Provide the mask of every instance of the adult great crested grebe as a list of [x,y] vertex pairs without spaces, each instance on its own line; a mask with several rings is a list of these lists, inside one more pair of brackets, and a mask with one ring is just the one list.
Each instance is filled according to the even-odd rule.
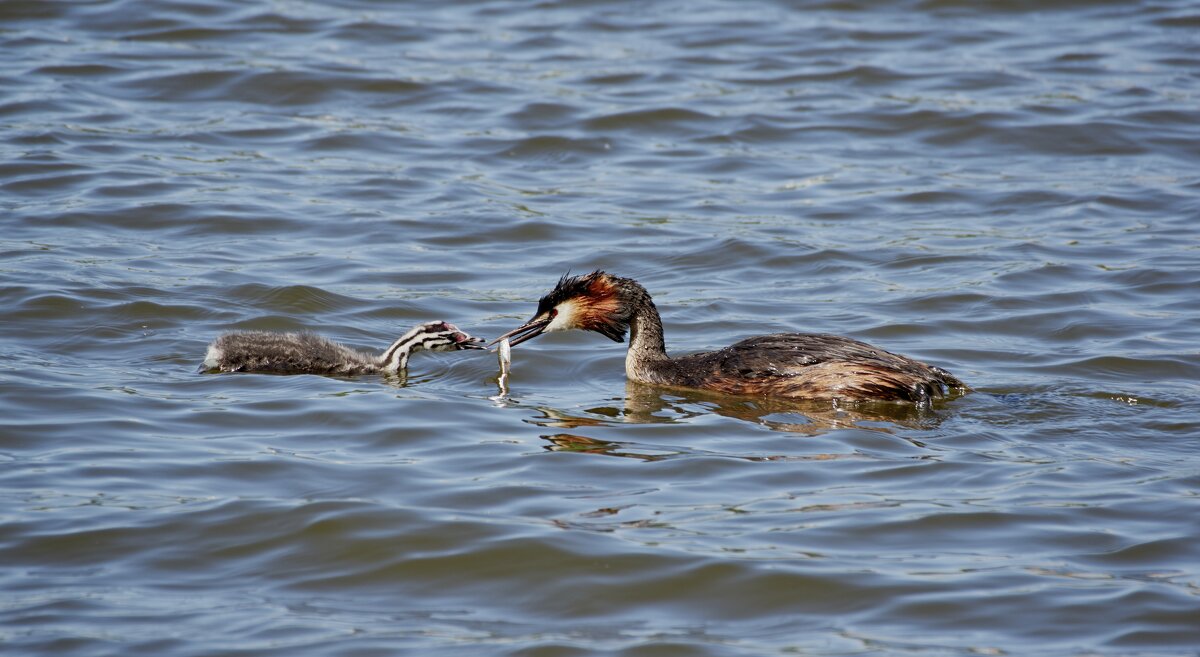
[[630,380],[661,385],[717,391],[732,394],[798,399],[857,401],[897,401],[923,403],[967,386],[945,370],[844,337],[824,334],[782,333],[752,337],[716,351],[671,357],[666,354],[661,318],[648,292],[636,281],[597,271],[582,276],[563,276],[553,290],[541,299],[533,318],[492,342],[510,338],[512,347],[547,332],[574,329],[592,330],[621,343],[628,329],[630,336],[625,372]]
[[445,351],[482,348],[483,339],[473,337],[449,323],[438,321],[416,326],[397,340],[380,355],[359,351],[311,333],[283,333],[263,331],[250,331],[225,334],[210,344],[201,370],[213,372],[251,372],[289,374],[355,375],[381,373],[397,374],[405,371],[411,354],[422,350]]

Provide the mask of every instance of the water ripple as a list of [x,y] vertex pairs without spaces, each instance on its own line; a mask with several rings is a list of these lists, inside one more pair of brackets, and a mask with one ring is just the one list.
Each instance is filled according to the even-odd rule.
[[[118,1],[86,3],[0,2],[0,153],[0,303],[0,563],[0,630],[15,653],[68,655],[855,654],[1192,655],[1200,641],[1196,604],[1198,326],[1195,7],[1175,0],[1147,3],[923,0],[887,6],[866,2],[604,4],[319,4]],[[944,366],[970,382],[975,392],[925,408],[781,403],[643,386],[624,380],[624,346],[590,333],[554,333],[517,348],[503,389],[493,352],[418,354],[407,378],[197,374],[208,341],[230,329],[308,330],[376,350],[419,321],[444,319],[491,338],[518,325],[563,272],[600,268],[638,278],[655,297],[672,354],[705,350],[768,331],[838,332]]]

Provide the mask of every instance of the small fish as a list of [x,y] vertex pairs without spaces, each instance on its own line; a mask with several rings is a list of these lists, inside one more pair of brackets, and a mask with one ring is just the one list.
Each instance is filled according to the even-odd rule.
[[509,372],[511,368],[511,346],[508,339],[502,339],[498,346],[497,353],[502,376],[506,376]]
[[500,373],[497,381],[501,397],[508,395],[508,390],[507,381],[511,367],[511,345],[507,338],[500,341],[497,350],[500,369]]

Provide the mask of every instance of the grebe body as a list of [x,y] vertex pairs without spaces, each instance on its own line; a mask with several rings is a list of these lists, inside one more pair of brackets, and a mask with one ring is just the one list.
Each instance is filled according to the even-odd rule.
[[966,390],[966,386],[946,370],[845,337],[823,334],[779,333],[748,338],[723,349],[671,358],[666,352],[661,318],[648,292],[636,281],[597,271],[583,276],[564,276],[550,293],[540,300],[537,311],[529,321],[498,339],[510,338],[513,346],[550,331],[577,329],[596,331],[620,343],[629,332],[629,344],[625,366],[628,379],[659,385],[709,390],[730,394],[816,400],[928,402],[931,398],[944,396],[955,390]]
[[421,350],[444,351],[467,349],[482,349],[482,340],[471,336],[446,322],[431,322],[412,328],[379,355],[357,350],[312,333],[252,331],[230,333],[223,335],[210,344],[201,370],[213,372],[252,372],[286,374],[356,375],[382,373],[404,373],[411,355]]

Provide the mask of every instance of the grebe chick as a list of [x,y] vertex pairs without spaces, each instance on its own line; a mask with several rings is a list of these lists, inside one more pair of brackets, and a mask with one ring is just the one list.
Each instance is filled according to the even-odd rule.
[[716,351],[671,357],[666,354],[661,318],[648,292],[636,281],[599,271],[579,276],[563,276],[553,290],[541,299],[533,318],[492,342],[510,338],[512,347],[547,332],[574,329],[592,330],[621,343],[628,330],[630,339],[625,365],[627,377],[633,381],[677,387],[709,390],[732,394],[798,399],[860,401],[898,401],[923,403],[967,386],[945,370],[844,337],[834,335],[783,333],[752,337]]
[[410,354],[423,350],[444,351],[482,348],[483,339],[473,337],[449,323],[440,321],[418,325],[406,333],[379,355],[360,351],[310,333],[283,333],[263,331],[236,332],[223,335],[209,345],[202,370],[213,372],[250,372],[292,374],[352,375],[405,372]]

